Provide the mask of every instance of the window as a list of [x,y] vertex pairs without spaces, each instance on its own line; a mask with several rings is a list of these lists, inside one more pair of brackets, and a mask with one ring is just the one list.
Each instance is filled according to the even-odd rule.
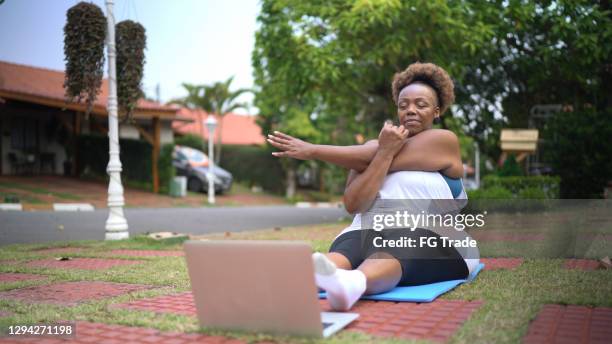
[[36,150],[38,147],[38,120],[31,119],[27,118],[12,118],[11,125],[11,148],[19,150]]

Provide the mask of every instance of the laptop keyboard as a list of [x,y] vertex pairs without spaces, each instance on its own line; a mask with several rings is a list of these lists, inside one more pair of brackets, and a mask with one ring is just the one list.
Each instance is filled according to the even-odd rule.
[[334,324],[333,323],[329,323],[323,322],[322,321],[323,329],[325,329],[330,326]]

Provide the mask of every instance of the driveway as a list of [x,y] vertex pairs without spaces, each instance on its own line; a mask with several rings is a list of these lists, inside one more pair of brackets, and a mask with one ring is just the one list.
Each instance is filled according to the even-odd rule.
[[[91,203],[96,209],[107,208],[108,183],[103,181],[93,181],[74,178],[55,176],[0,176],[0,203],[4,202],[2,198],[10,195],[17,196],[23,205],[25,210],[40,210],[51,209],[53,203]],[[206,193],[190,193],[184,198],[175,198],[124,185],[124,194],[127,207],[155,207],[159,208],[176,207],[197,207],[204,206],[206,201]],[[253,193],[245,187],[235,183],[229,193],[222,195],[217,195],[216,200],[218,205],[278,205],[287,203],[282,197],[263,193]]]

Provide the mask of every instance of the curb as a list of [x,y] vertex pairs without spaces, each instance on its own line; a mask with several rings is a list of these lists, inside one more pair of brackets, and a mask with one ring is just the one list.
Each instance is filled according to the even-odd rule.
[[22,211],[23,209],[22,205],[19,203],[0,203],[0,210],[5,211]]
[[[95,210],[94,205],[87,203],[54,203],[51,205],[47,206],[43,209],[35,209],[39,210],[66,211],[91,211]],[[20,203],[0,203],[0,211],[24,211],[24,206]]]
[[294,205],[298,208],[341,208],[343,207],[343,203],[341,202],[298,202]]
[[53,210],[56,211],[93,211],[94,209],[93,205],[86,203],[54,203],[53,206]]

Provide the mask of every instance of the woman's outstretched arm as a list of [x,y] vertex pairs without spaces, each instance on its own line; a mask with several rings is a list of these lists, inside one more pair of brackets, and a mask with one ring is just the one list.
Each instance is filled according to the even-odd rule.
[[[461,161],[458,139],[455,134],[447,130],[430,129],[405,140],[399,152],[394,158],[389,168],[389,172],[398,171],[439,171],[449,177],[458,178],[463,175],[463,167]],[[359,173],[364,172],[374,158],[379,146],[378,140],[369,141],[362,145],[343,146],[321,145],[315,145],[276,131],[273,135],[268,135],[268,142],[282,151],[272,153],[278,157],[288,157],[305,160],[320,160],[354,170]]]

